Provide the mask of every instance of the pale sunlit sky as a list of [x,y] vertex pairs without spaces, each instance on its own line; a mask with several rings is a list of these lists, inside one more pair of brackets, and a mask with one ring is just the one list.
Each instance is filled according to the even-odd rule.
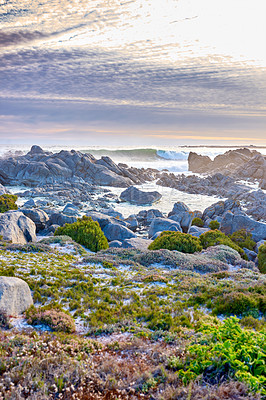
[[128,145],[134,146],[196,144],[245,144],[266,145],[266,0],[137,0],[127,1],[75,0],[33,1],[22,0],[0,1],[0,143],[78,144],[115,146]]

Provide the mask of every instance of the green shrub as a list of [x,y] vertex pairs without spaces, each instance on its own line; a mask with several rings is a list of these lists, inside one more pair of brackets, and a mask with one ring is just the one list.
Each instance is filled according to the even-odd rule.
[[185,384],[201,375],[205,382],[219,382],[220,379],[234,379],[242,381],[249,385],[250,388],[257,392],[260,392],[263,397],[266,395],[265,356],[265,333],[260,333],[249,330],[242,329],[237,318],[231,317],[221,324],[215,326],[213,323],[202,325],[201,330],[203,335],[197,340],[195,344],[187,347],[186,359],[184,361],[186,367],[185,371],[178,363],[178,369],[177,374],[182,379]]
[[235,250],[240,254],[242,258],[246,260],[248,259],[246,254],[245,254],[244,250],[235,243],[227,236],[225,234],[218,230],[211,230],[209,231],[204,233],[199,236],[199,239],[202,246],[205,249],[211,246],[220,245],[225,245],[230,247]]
[[42,324],[46,325],[54,331],[61,332],[70,333],[74,333],[76,329],[75,328],[75,324],[73,318],[69,315],[62,311],[57,309],[49,309],[43,308],[37,309],[33,306],[28,309],[26,313],[27,321],[30,325],[37,325]]
[[57,236],[62,235],[66,235],[70,237],[79,244],[83,245],[90,250],[96,252],[100,250],[106,249],[109,247],[107,239],[102,231],[98,222],[93,221],[91,217],[83,216],[80,220],[80,218],[75,222],[71,224],[66,224],[62,227],[60,227],[55,231],[54,235]]
[[266,244],[259,246],[258,257],[258,267],[261,273],[266,274]]
[[244,293],[234,291],[236,292],[226,293],[221,297],[219,296],[214,302],[215,306],[214,311],[215,314],[234,315],[241,316],[250,315],[255,316],[259,316],[259,302],[257,298],[252,294]]
[[211,222],[210,220],[209,226],[211,230],[215,230],[220,228],[220,223],[216,220],[212,220]]
[[192,221],[192,225],[199,227],[203,227],[204,226],[204,222],[201,218],[197,217],[195,217]]
[[229,235],[229,238],[240,247],[242,248],[246,248],[250,250],[253,250],[256,244],[257,243],[253,240],[252,239],[252,235],[244,229],[240,229],[232,234],[233,235]]
[[149,245],[148,250],[157,250],[161,249],[176,250],[185,253],[192,253],[199,252],[203,249],[198,238],[193,236],[189,234],[178,232],[168,231],[164,231]]
[[17,210],[18,208],[16,204],[17,198],[18,198],[16,195],[4,194],[0,196],[0,213],[3,213],[10,210]]

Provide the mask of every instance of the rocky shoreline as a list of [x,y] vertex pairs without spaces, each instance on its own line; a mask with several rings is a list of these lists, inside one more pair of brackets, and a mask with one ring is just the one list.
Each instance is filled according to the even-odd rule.
[[[13,185],[22,184],[29,189],[16,194],[25,202],[18,210],[2,214],[0,219],[1,233],[5,239],[22,243],[36,240],[36,233],[43,236],[52,235],[59,226],[76,221],[79,216],[86,215],[98,222],[109,242],[110,247],[115,247],[147,249],[151,239],[155,239],[162,231],[169,230],[190,233],[194,236],[198,236],[204,231],[208,230],[210,221],[217,220],[220,224],[221,230],[231,234],[237,230],[242,229],[249,231],[256,242],[266,241],[266,201],[266,194],[262,189],[254,190],[239,180],[249,171],[254,171],[247,179],[254,183],[257,178],[265,176],[266,159],[257,152],[246,149],[231,150],[223,155],[218,156],[212,161],[191,152],[188,159],[189,170],[199,173],[208,173],[208,175],[175,175],[166,171],[158,171],[154,169],[139,169],[129,167],[125,164],[115,164],[108,156],[97,160],[90,154],[85,155],[74,150],[55,153],[46,152],[37,146],[33,146],[27,155],[17,155],[0,160],[0,168],[1,194],[6,192],[4,185]],[[206,208],[203,213],[198,210],[192,210],[182,202],[177,202],[167,215],[152,205],[160,200],[161,196],[157,191],[150,192],[140,191],[135,185],[155,180],[157,185],[176,189],[190,194],[203,194],[227,199]],[[147,209],[141,211],[126,218],[120,213],[113,209],[112,204],[123,202],[134,204],[147,205]],[[107,186],[127,187],[120,196],[114,195]],[[191,225],[194,217],[203,218],[204,226],[200,228]],[[241,172],[238,167],[241,163],[247,166],[247,171]],[[254,166],[258,165],[258,159],[263,170],[258,173]],[[258,184],[263,188],[263,180],[259,179]],[[255,255],[248,255],[254,260]]]

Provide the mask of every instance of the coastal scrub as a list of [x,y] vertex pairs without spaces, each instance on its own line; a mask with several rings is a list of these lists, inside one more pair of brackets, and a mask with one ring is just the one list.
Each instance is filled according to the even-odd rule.
[[77,219],[77,221],[71,224],[66,223],[63,227],[59,227],[54,234],[56,236],[61,235],[65,235],[70,237],[76,242],[84,246],[90,250],[94,252],[105,249],[109,248],[108,242],[105,236],[100,227],[99,222],[93,221],[91,217],[84,216],[81,218]]

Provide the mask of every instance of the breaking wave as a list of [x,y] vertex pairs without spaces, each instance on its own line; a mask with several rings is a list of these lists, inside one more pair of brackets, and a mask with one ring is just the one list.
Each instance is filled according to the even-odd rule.
[[89,153],[93,155],[97,158],[103,156],[108,156],[115,160],[124,159],[136,161],[140,161],[163,160],[161,159],[170,160],[187,160],[188,156],[188,153],[180,151],[155,149],[147,148],[141,148],[139,149],[119,149],[115,150],[105,149],[96,149],[98,150],[93,149],[83,150],[84,153]]

